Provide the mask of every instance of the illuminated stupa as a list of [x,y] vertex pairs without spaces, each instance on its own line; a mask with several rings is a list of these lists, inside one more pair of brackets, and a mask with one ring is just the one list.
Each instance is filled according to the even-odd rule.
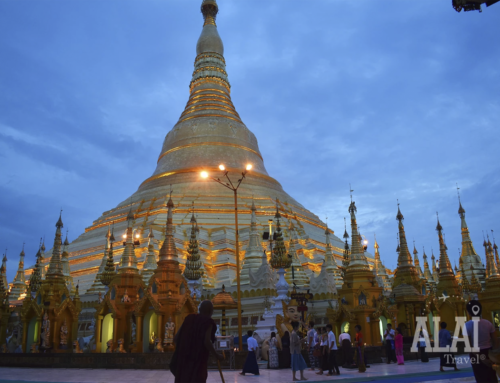
[[[117,236],[123,234],[127,227],[127,215],[131,210],[134,215],[133,227],[141,244],[135,248],[140,270],[148,254],[148,233],[151,228],[159,248],[165,237],[164,229],[167,215],[166,198],[172,189],[172,199],[175,203],[174,236],[180,263],[184,268],[188,248],[191,211],[195,207],[199,229],[198,235],[202,268],[205,272],[202,281],[204,290],[219,288],[224,284],[228,291],[234,291],[236,270],[234,211],[234,196],[232,191],[209,179],[205,180],[200,177],[200,171],[207,171],[212,177],[222,177],[219,164],[224,164],[232,180],[237,181],[248,164],[252,165],[251,171],[247,173],[238,191],[238,212],[240,239],[240,264],[245,266],[245,251],[249,243],[253,201],[255,205],[256,225],[263,251],[267,244],[262,239],[262,233],[268,230],[268,220],[273,217],[278,206],[285,227],[294,226],[297,238],[293,238],[301,250],[298,258],[308,276],[314,271],[319,272],[324,259],[325,247],[324,223],[283,190],[279,182],[268,174],[254,134],[246,127],[231,100],[229,84],[224,57],[224,48],[215,22],[219,7],[215,0],[204,0],[200,8],[205,22],[196,47],[196,55],[188,102],[178,121],[166,136],[153,174],[142,183],[134,194],[114,208],[105,212],[73,242],[68,247],[72,275],[80,281],[80,291],[85,293],[92,285],[92,292],[103,290],[96,275],[102,262],[108,225],[112,225]],[[342,261],[343,243],[337,236],[330,235],[331,249],[337,263]],[[124,248],[118,242],[114,249],[114,260],[118,263]],[[244,268],[256,272],[261,263],[251,262]],[[242,290],[252,290],[247,277],[242,283]],[[285,230],[285,240],[292,240],[292,234]]]

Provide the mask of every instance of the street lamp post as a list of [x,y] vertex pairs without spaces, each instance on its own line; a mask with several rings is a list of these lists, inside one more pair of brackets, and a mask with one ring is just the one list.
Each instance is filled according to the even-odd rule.
[[239,241],[238,220],[237,195],[237,191],[245,176],[252,168],[251,164],[246,165],[245,170],[241,174],[241,178],[237,182],[235,187],[228,175],[229,172],[222,163],[218,168],[222,171],[228,182],[222,181],[219,178],[211,177],[207,171],[201,171],[201,178],[210,178],[215,181],[233,191],[234,195],[235,217],[236,262],[237,295],[238,332],[238,339],[239,343],[238,347],[241,352],[242,350],[242,317],[241,300],[240,277]]

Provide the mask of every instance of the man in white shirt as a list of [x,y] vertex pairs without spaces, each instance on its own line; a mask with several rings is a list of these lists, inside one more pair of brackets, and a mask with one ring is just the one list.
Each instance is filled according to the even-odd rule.
[[248,353],[243,369],[243,371],[239,374],[244,375],[247,373],[250,373],[255,375],[259,375],[259,368],[258,368],[256,352],[257,352],[259,346],[257,340],[252,336],[254,331],[250,330],[247,333],[248,337],[247,339]]
[[392,328],[392,324],[388,323],[384,335],[386,350],[387,364],[390,364],[392,360],[393,361],[396,362],[394,347],[395,332]]
[[328,333],[328,345],[329,349],[328,362],[329,372],[326,376],[332,376],[334,375],[333,370],[335,369],[336,374],[340,376],[339,366],[338,368],[337,359],[337,350],[336,337],[332,330],[332,326],[333,325],[329,324],[326,326]]
[[468,301],[466,308],[471,318],[476,317],[480,318],[477,324],[477,335],[474,329],[474,321],[472,320],[468,321],[465,325],[469,339],[470,346],[474,348],[474,341],[477,336],[477,343],[480,350],[479,353],[470,353],[471,363],[476,381],[488,383],[491,382],[497,383],[498,381],[495,370],[490,366],[493,364],[489,359],[488,351],[496,346],[495,333],[495,326],[489,321],[481,318],[482,311],[482,307],[479,301],[475,300]]

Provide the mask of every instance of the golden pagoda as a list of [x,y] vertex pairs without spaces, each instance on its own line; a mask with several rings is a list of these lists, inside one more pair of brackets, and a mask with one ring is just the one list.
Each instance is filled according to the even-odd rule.
[[426,281],[427,290],[430,291],[434,291],[435,289],[436,283],[432,275],[432,273],[429,267],[428,258],[425,252],[425,248],[423,249],[424,271],[424,272],[423,276]]
[[[107,341],[111,341],[113,345],[112,349],[117,349],[119,339],[125,350],[129,349],[132,342],[131,336],[132,332],[132,322],[131,317],[135,308],[134,303],[144,296],[146,287],[139,273],[137,266],[137,258],[135,254],[135,246],[139,243],[138,238],[134,238],[134,234],[133,225],[135,216],[130,208],[127,218],[127,229],[124,235],[124,244],[125,248],[120,261],[118,270],[115,274],[113,262],[113,240],[111,243],[107,264],[104,271],[101,275],[101,281],[108,285],[108,290],[102,301],[96,308],[95,316],[96,320],[95,333],[96,352],[106,352]],[[138,337],[143,333],[141,331],[137,331]]]
[[441,320],[448,324],[448,330],[453,334],[455,327],[455,317],[460,316],[465,316],[465,300],[463,296],[447,254],[447,247],[444,241],[443,234],[443,229],[438,218],[436,229],[438,232],[440,250],[439,265],[439,281],[436,287],[436,293],[428,301],[432,300],[433,304],[430,310],[434,316],[439,316]]
[[[173,210],[174,205],[170,195],[167,205],[167,220],[165,230],[165,238],[159,252],[159,260],[154,274],[149,280],[147,290],[139,293],[134,304],[134,314],[137,333],[135,352],[145,352],[149,339],[142,338],[142,334],[147,334],[172,348],[172,344],[167,341],[167,328],[173,329],[172,334],[180,328],[186,316],[192,313],[196,313],[198,305],[191,295],[191,292],[182,273],[174,240]],[[200,273],[196,268],[199,264],[196,255],[197,245],[194,241],[188,262],[187,276],[199,279]],[[195,219],[192,223],[192,229],[196,232]]]
[[474,274],[481,284],[484,285],[485,277],[485,269],[482,263],[481,259],[477,254],[475,250],[472,242],[467,224],[465,218],[465,211],[461,204],[460,195],[459,196],[459,208],[458,213],[460,217],[461,221],[462,248],[461,253],[459,260],[459,264],[462,265],[468,278],[471,279],[473,274]]
[[149,280],[154,273],[157,266],[157,262],[155,250],[154,245],[154,236],[152,227],[150,225],[150,231],[148,235],[148,245],[147,249],[148,249],[147,255],[141,271],[141,275],[145,284],[148,284]]
[[379,246],[376,239],[375,237],[374,246],[374,260],[375,258],[373,272],[378,282],[378,285],[383,288],[386,293],[390,292],[392,289],[392,284],[385,268],[381,260],[379,249]]
[[24,251],[24,243],[23,248],[20,254],[20,259],[17,272],[13,282],[12,287],[10,292],[10,296],[12,300],[21,300],[25,298],[26,294],[27,287],[25,278],[24,265],[25,252]]
[[38,267],[30,280],[30,292],[23,301],[20,314],[23,327],[22,349],[26,352],[31,349],[31,345],[39,342],[41,350],[51,350],[51,352],[70,352],[72,342],[77,339],[78,319],[81,308],[81,304],[77,288],[72,299],[64,275],[61,260],[62,230],[63,224],[61,214],[56,224],[56,231],[52,253],[45,279],[40,282],[41,268],[40,262],[41,258],[41,252],[37,257],[37,263]]
[[488,238],[486,265],[486,275],[485,288],[483,292],[479,292],[478,296],[483,308],[482,316],[494,324],[497,331],[496,335],[498,336],[498,327],[500,323],[500,272],[495,259],[494,250]]
[[3,266],[0,270],[0,350],[6,342],[7,328],[9,320],[10,314],[10,310],[8,296],[8,292],[4,284],[3,279],[4,275]]
[[401,212],[398,203],[398,210],[396,218],[398,222],[399,245],[398,266],[394,273],[394,280],[391,294],[395,298],[398,312],[397,317],[397,324],[401,329],[404,336],[409,336],[413,335],[415,329],[416,317],[420,315],[424,306],[425,294],[426,292],[425,281],[421,279],[417,270],[413,263],[407,243],[405,230],[403,223],[404,218]]
[[[351,217],[351,237],[352,241],[349,262],[345,269],[344,282],[341,288],[338,292],[339,297],[337,308],[327,309],[327,316],[330,322],[335,327],[335,334],[342,333],[348,322],[351,338],[354,339],[355,335],[354,327],[358,324],[362,326],[365,342],[369,345],[380,345],[382,340],[382,335],[380,332],[380,320],[387,323],[387,319],[392,320],[392,316],[384,305],[383,288],[379,286],[367,260],[358,229],[356,218],[357,207],[352,199],[348,210]],[[380,318],[385,315],[384,319]]]
[[[268,173],[255,135],[244,123],[233,104],[224,55],[224,46],[216,24],[218,5],[214,0],[201,5],[204,22],[196,47],[196,54],[187,103],[176,124],[166,135],[153,174],[143,182],[135,193],[116,206],[106,211],[86,228],[84,233],[71,242],[68,247],[69,261],[74,276],[78,272],[81,293],[96,293],[104,291],[95,275],[103,271],[106,244],[102,240],[110,225],[114,224],[116,232],[126,230],[128,210],[135,212],[134,228],[152,227],[155,237],[161,241],[160,232],[165,223],[167,213],[161,199],[168,194],[171,184],[176,193],[172,197],[179,201],[176,211],[175,225],[183,225],[183,229],[175,232],[175,244],[178,249],[183,249],[185,241],[184,232],[189,229],[190,206],[193,200],[198,208],[199,239],[201,268],[204,272],[203,283],[205,289],[220,289],[223,283],[231,294],[235,289],[233,282],[236,277],[236,256],[245,259],[246,255],[244,249],[256,250],[258,246],[256,232],[251,229],[253,214],[257,230],[265,225],[274,213],[275,202],[278,198],[287,214],[287,225],[292,221],[298,228],[299,240],[307,246],[308,263],[318,270],[323,261],[324,237],[324,223],[284,191],[280,183]],[[203,180],[200,176],[200,171],[206,171],[216,178],[221,163],[231,176],[237,177],[248,164],[253,165],[238,190],[237,202],[239,227],[240,254],[235,253],[234,193],[209,179]],[[245,268],[242,273],[242,286],[250,283],[247,271],[249,264],[255,272],[261,264],[260,254],[254,250],[244,262]],[[341,258],[343,249],[342,241],[334,235],[330,235],[333,255]],[[137,248],[143,250],[137,263],[140,270],[147,255],[147,241],[141,239]],[[119,261],[126,247],[116,243],[113,256]],[[256,210],[252,213],[252,202],[256,204]],[[301,265],[305,263],[298,250]]]

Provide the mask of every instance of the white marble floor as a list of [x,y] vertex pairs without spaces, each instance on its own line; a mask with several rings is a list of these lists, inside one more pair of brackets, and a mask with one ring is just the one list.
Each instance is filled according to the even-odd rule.
[[[102,382],[119,383],[174,383],[174,378],[168,370],[144,370],[66,369],[18,368],[0,368],[0,383],[9,381],[44,382],[98,383]],[[389,377],[400,376],[395,382],[401,383],[406,380],[420,383],[430,381],[434,383],[457,382],[474,382],[471,371],[469,376],[451,377],[443,372],[443,380],[436,380],[435,376],[430,377],[422,376],[417,380],[411,378],[411,374],[434,372],[439,376],[439,359],[431,359],[429,363],[423,363],[415,361],[410,361],[401,366],[393,364],[372,364],[365,373],[360,373],[356,370],[340,369],[341,375],[329,377],[316,375],[313,371],[306,371],[305,376],[311,382],[340,381],[344,380],[353,381],[360,379]],[[290,370],[275,370],[261,369],[261,376],[250,375],[244,376],[239,375],[239,371],[223,370],[224,378],[226,383],[267,382],[278,383],[292,381],[292,374]],[[219,372],[210,370],[207,383],[221,383]],[[460,369],[470,369],[470,363],[459,365]]]

